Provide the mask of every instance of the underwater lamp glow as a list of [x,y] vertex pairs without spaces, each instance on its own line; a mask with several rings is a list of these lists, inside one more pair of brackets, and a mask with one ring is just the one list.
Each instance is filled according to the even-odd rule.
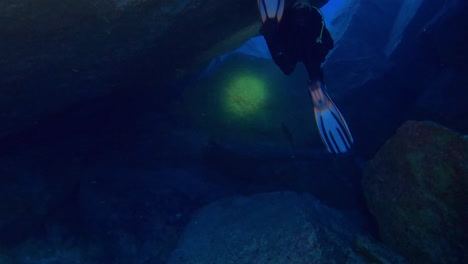
[[224,103],[223,104],[226,112],[237,117],[241,117],[242,118],[252,116],[260,110],[266,105],[267,95],[266,83],[260,77],[247,73],[243,73],[232,77],[232,78],[227,81],[225,88],[224,99],[223,97]]

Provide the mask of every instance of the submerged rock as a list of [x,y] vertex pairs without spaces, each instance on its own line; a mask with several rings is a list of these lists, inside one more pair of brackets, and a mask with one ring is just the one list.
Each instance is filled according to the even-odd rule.
[[431,122],[422,122],[408,121],[399,128],[396,134],[384,145],[365,169],[363,184],[370,211],[376,216],[382,240],[414,263],[461,263],[466,262],[467,243],[467,231],[466,220],[468,216],[467,207],[468,198],[466,191],[468,187],[468,142],[460,135],[446,128]]
[[221,200],[208,205],[200,210],[193,218],[187,227],[178,247],[172,254],[169,264],[208,263],[270,263],[328,263],[332,262],[341,263],[403,263],[403,260],[381,246],[361,236],[357,236],[359,232],[350,219],[339,212],[323,205],[310,195],[301,195],[289,192],[259,194],[248,197],[243,196]]

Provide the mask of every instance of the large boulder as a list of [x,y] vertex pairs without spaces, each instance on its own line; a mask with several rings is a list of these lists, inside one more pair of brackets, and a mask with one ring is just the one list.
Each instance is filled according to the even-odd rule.
[[388,141],[367,165],[362,182],[369,208],[377,220],[380,233],[382,240],[414,263],[461,263],[466,262],[467,238],[468,231],[466,221],[468,214],[467,208],[468,198],[466,190],[468,189],[468,142],[460,135],[446,128],[431,122],[422,122],[408,121],[399,128],[395,136]]
[[367,238],[359,234],[358,230],[351,220],[339,212],[323,205],[310,195],[301,195],[289,192],[257,194],[249,197],[242,196],[220,200],[204,207],[195,215],[187,227],[178,247],[172,254],[169,264],[222,263],[228,264],[233,263],[243,264],[252,263],[299,263],[303,264],[326,263],[403,263],[402,259],[381,246],[372,242]]

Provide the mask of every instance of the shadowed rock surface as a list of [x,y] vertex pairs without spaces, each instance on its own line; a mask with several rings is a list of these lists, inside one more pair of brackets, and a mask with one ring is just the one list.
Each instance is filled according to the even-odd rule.
[[[9,157],[1,156],[0,163],[0,172],[2,179],[0,186],[0,192],[1,196],[0,203],[0,242],[2,246],[19,242],[43,229],[48,219],[56,217],[66,221],[74,217],[73,213],[62,215],[61,211],[75,207],[79,188],[79,161],[67,156],[60,156],[51,157],[49,150],[38,149],[13,154]],[[58,168],[57,164],[64,164],[67,168]],[[23,160],[30,160],[30,162],[23,162]],[[55,150],[59,153],[64,150]]]

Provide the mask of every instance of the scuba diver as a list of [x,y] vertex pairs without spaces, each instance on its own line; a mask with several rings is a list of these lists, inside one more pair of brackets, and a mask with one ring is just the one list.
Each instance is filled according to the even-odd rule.
[[262,20],[262,26],[259,32],[264,36],[272,58],[277,65],[287,76],[294,71],[297,62],[303,62],[309,75],[308,88],[312,99],[317,127],[323,141],[329,153],[343,154],[349,151],[353,142],[353,138],[343,117],[327,93],[323,78],[323,71],[321,67],[328,53],[334,46],[334,42],[325,25],[320,8],[328,2],[328,0],[257,0],[258,6]]

